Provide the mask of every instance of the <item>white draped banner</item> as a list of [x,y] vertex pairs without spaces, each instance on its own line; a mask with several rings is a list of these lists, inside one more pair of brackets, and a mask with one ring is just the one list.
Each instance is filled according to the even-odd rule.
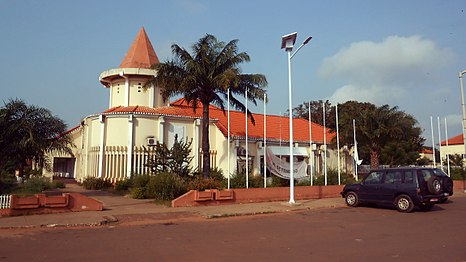
[[[290,164],[287,162],[281,159],[275,155],[268,146],[266,150],[267,162],[267,169],[273,174],[282,178],[286,179],[290,179]],[[299,162],[294,162],[294,179],[299,179],[307,176],[307,163],[303,161]]]

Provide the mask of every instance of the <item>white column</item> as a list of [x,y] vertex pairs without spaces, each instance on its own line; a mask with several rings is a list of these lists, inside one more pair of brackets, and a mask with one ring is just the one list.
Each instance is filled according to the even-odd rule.
[[155,87],[153,83],[150,84],[149,93],[149,103],[150,107],[156,107],[155,102]]
[[[85,130],[86,134],[86,141],[84,145],[85,145],[85,154],[86,154],[84,159],[85,163],[84,164],[85,166],[84,177],[88,177],[88,162],[90,161],[89,156],[90,138],[90,126],[84,125],[83,128]],[[83,177],[80,177],[80,181],[82,181]],[[92,126],[92,121],[90,121],[90,122]],[[87,119],[83,120],[86,121],[86,120]],[[84,139],[84,136],[83,137]]]
[[99,121],[101,125],[100,132],[100,143],[99,166],[98,177],[101,178],[103,177],[103,169],[105,158],[105,147],[105,117],[104,115],[100,115],[99,117]]
[[129,79],[128,77],[124,75],[124,72],[120,72],[120,76],[124,78],[125,80],[125,105],[126,107],[129,106],[130,96],[130,86]]
[[194,122],[194,139],[193,143],[194,161],[193,166],[194,168],[199,170],[199,150],[200,132],[200,126],[201,122],[200,119],[196,119]]
[[131,113],[128,118],[128,140],[127,159],[127,168],[126,172],[128,180],[131,176],[132,171],[133,153],[133,136],[134,126],[133,117],[134,117]]
[[164,143],[164,125],[165,121],[163,116],[162,115],[159,119],[159,143]]

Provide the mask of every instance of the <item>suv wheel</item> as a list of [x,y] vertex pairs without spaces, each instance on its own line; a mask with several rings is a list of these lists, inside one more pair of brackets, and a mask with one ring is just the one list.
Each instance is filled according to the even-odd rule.
[[356,193],[352,191],[351,191],[347,193],[345,197],[345,201],[348,206],[355,207],[359,205],[359,201],[358,197]]
[[433,194],[438,194],[440,193],[442,188],[439,178],[433,176],[433,177],[430,178],[427,183],[428,189],[429,192]]
[[414,208],[414,204],[411,198],[407,195],[400,195],[395,199],[395,203],[394,203],[398,211],[407,213],[411,212]]

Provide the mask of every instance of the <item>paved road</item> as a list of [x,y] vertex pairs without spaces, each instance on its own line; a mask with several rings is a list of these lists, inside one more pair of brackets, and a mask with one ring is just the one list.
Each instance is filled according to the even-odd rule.
[[0,261],[193,261],[379,261],[466,261],[466,222],[466,196],[453,197],[451,202],[437,206],[430,212],[417,211],[409,214],[400,213],[392,209],[368,207],[322,209],[274,214],[204,220],[180,220],[153,224],[132,225],[118,224],[104,227],[71,229],[59,228],[24,230],[9,234],[3,234],[0,238]]

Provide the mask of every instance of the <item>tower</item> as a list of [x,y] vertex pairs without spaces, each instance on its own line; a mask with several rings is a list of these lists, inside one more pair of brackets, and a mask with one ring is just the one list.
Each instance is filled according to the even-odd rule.
[[143,27],[142,27],[118,68],[108,70],[101,73],[99,79],[105,87],[110,89],[109,102],[109,108],[117,107],[144,106],[154,108],[168,105],[166,101],[163,101],[159,88],[149,82],[155,77],[157,72],[151,67],[160,62],[149,39]]

